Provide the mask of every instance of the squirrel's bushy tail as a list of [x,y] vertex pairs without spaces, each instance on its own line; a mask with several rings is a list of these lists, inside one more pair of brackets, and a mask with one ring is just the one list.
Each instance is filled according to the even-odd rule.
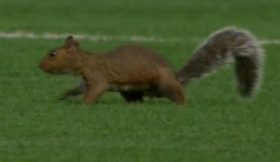
[[197,48],[190,60],[184,67],[177,72],[177,79],[183,84],[187,85],[191,80],[199,78],[203,76],[212,72],[218,68],[224,66],[229,60],[234,60],[235,64],[235,73],[236,73],[238,89],[241,95],[245,97],[249,97],[253,95],[259,85],[260,85],[262,72],[263,51],[259,43],[253,35],[249,32],[245,30],[234,28],[236,27],[228,27],[214,33],[201,45]]

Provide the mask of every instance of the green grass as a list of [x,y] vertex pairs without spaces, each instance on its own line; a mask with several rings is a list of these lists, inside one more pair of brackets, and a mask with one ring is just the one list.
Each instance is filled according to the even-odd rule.
[[[97,105],[87,106],[81,103],[79,98],[67,101],[57,101],[58,96],[67,89],[76,85],[78,81],[70,76],[52,76],[44,73],[38,69],[38,63],[48,49],[61,44],[64,40],[56,40],[0,39],[0,153],[0,161],[96,161],[100,162],[107,161],[133,162],[138,161],[179,161],[277,161],[280,157],[280,117],[279,86],[280,74],[278,74],[280,45],[265,45],[266,56],[263,85],[254,100],[248,101],[241,99],[234,88],[235,83],[232,68],[225,69],[204,79],[195,82],[185,90],[189,101],[180,107],[166,99],[148,100],[142,104],[126,104],[118,94],[110,93],[104,94]],[[32,31],[40,33],[47,32],[101,33],[111,35],[140,35],[168,37],[178,37],[184,40],[177,42],[153,43],[140,43],[146,46],[157,50],[174,65],[175,70],[181,67],[189,57],[198,42],[189,42],[188,38],[198,37],[202,38],[218,28],[228,25],[236,25],[250,29],[258,36],[262,38],[280,38],[279,12],[280,2],[276,0],[221,1],[192,0],[186,1],[182,0],[164,1],[157,0],[151,1],[146,0],[138,1],[119,0],[95,1],[56,1],[46,0],[41,2],[33,0],[21,1],[8,1],[0,0],[0,31]],[[99,42],[81,41],[82,48],[95,51],[106,51],[126,42],[116,41]]]

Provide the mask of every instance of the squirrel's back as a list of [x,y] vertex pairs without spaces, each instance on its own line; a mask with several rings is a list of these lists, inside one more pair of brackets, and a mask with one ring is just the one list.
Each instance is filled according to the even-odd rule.
[[102,67],[106,67],[104,73],[108,73],[112,79],[122,77],[127,79],[123,80],[128,80],[136,78],[140,78],[157,77],[157,73],[161,70],[163,70],[175,76],[175,72],[172,69],[168,62],[154,51],[140,46],[134,45],[123,45],[103,55],[105,60],[106,66],[102,65]]
[[122,65],[128,64],[132,64],[135,66],[142,66],[142,64],[145,64],[145,66],[149,66],[148,67],[156,65],[157,66],[170,67],[169,63],[162,57],[156,52],[154,50],[150,49],[137,45],[130,44],[128,45],[123,45],[119,47],[116,48],[108,53],[106,54],[107,58],[115,59],[114,60],[114,62],[119,60]]

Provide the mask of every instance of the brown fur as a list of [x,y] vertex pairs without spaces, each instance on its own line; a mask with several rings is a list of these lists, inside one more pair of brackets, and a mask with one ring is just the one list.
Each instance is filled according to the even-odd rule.
[[[185,99],[183,88],[181,84],[176,79],[175,74],[167,62],[153,51],[145,48],[133,45],[125,45],[115,49],[109,53],[103,54],[98,54],[86,52],[80,49],[77,41],[73,39],[70,35],[65,41],[64,46],[53,50],[42,61],[40,68],[49,73],[55,74],[70,73],[82,76],[83,80],[85,81],[86,87],[85,91],[84,102],[89,104],[96,102],[98,98],[102,95],[102,93],[108,90],[120,92],[124,98],[128,101],[142,100],[144,93],[147,94],[151,93],[153,94],[157,93],[168,98],[177,103],[183,103]],[[79,89],[76,88],[68,92],[65,95],[73,93],[79,93]]]

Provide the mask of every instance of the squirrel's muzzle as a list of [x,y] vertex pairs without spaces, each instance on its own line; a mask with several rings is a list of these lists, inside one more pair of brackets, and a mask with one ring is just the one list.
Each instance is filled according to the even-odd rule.
[[42,61],[38,66],[39,68],[45,72],[50,73],[50,71],[51,71],[49,67],[45,61]]

